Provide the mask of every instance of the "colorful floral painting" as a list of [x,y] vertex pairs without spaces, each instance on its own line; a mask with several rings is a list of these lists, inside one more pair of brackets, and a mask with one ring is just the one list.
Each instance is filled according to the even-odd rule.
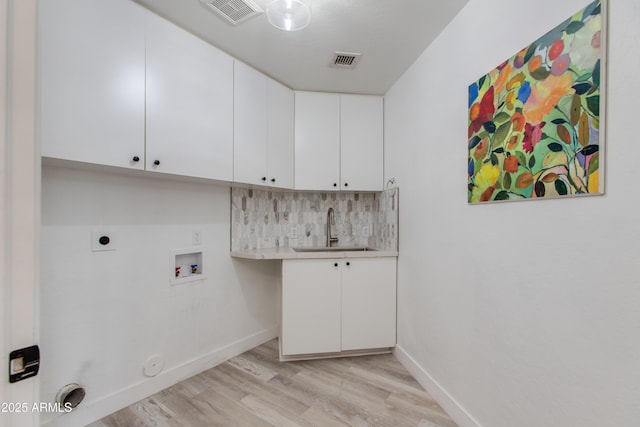
[[601,0],[597,0],[504,62],[469,86],[468,149],[468,203],[568,196],[602,193],[603,145],[603,104],[601,95],[604,82],[604,22]]

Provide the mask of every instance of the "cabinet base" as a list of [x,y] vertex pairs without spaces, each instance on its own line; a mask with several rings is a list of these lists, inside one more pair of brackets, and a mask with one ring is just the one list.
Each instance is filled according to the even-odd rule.
[[386,348],[372,349],[354,350],[338,352],[324,353],[301,354],[291,355],[283,355],[281,346],[279,344],[279,361],[282,362],[306,360],[349,357],[388,354],[392,353],[393,349],[392,347]]

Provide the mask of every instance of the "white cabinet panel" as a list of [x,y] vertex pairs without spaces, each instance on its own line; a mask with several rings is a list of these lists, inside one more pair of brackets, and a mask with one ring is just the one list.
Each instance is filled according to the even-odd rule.
[[293,166],[294,146],[293,140],[294,114],[294,98],[293,91],[242,63],[236,61],[234,67],[234,181],[247,184],[264,185],[293,189]]
[[341,347],[340,294],[340,261],[328,259],[313,259],[311,260],[283,260],[282,269],[282,319],[281,346],[283,355],[307,354],[331,352],[339,352]]
[[383,98],[378,96],[347,95],[307,92],[296,92],[295,109],[295,189],[312,190],[381,191],[383,187]]
[[281,347],[283,356],[302,355],[388,348],[396,346],[396,257],[391,257],[368,258],[282,260],[282,314]]
[[233,62],[232,58],[184,30],[157,16],[149,13],[147,25],[146,115],[147,119],[146,140],[146,164],[148,170],[174,174],[231,181],[233,177]]
[[41,138],[43,156],[138,169],[144,168],[145,106],[145,10],[128,0],[60,0],[39,2]]
[[340,97],[336,94],[301,92],[295,92],[295,189],[310,190],[339,190],[340,174]]
[[341,125],[341,186],[343,190],[372,191],[381,191],[383,187],[383,98],[378,96],[340,95]]
[[264,185],[268,183],[267,168],[268,159],[267,92],[267,77],[263,74],[238,61],[234,61],[234,182]]
[[359,258],[344,261],[342,271],[342,307],[341,311],[342,325],[342,336],[341,345],[342,351],[350,350],[392,347],[396,345],[396,258]]
[[277,187],[290,189],[294,189],[294,91],[268,78],[268,177],[269,183]]

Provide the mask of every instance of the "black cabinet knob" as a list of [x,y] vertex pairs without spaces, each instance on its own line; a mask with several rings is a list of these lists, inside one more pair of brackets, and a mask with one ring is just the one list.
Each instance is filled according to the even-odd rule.
[[277,182],[276,181],[276,179],[275,178],[271,178],[270,182],[271,181],[273,183]]
[[159,166],[160,165],[160,161],[159,160],[156,160],[152,163],[156,166]]
[[346,265],[349,266],[350,266],[350,262],[346,262]]
[[344,185],[346,187],[348,187],[348,183],[345,182]]
[[263,182],[267,180],[267,178],[266,177],[262,177],[261,179]]
[[139,156],[133,156],[132,161],[135,162],[139,162],[140,159]]
[[333,264],[335,265],[333,266],[338,267],[339,264],[337,262]]
[[333,186],[336,187],[337,187],[337,183],[333,183]]

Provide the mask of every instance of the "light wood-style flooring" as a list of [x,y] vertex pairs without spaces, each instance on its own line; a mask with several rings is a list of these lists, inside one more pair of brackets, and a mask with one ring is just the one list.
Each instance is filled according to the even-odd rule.
[[213,368],[162,391],[90,425],[90,427],[135,427],[158,426],[194,427],[215,426],[312,426],[316,427],[335,426],[384,426],[451,427],[457,426],[441,408],[392,355],[381,355],[293,362],[278,362],[278,340],[273,340],[229,360]]

